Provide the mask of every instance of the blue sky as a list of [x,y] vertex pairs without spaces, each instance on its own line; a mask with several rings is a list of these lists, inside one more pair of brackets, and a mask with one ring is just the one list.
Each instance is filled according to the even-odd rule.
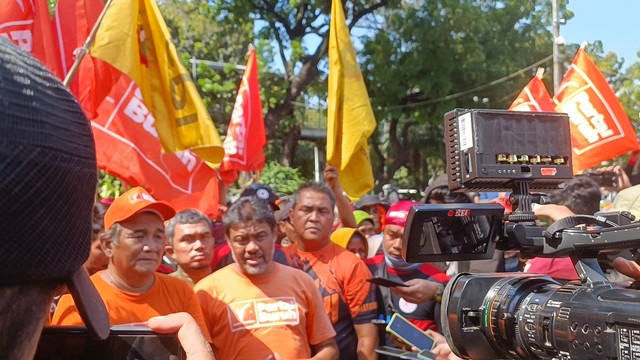
[[640,0],[569,0],[568,8],[574,12],[574,17],[560,27],[560,34],[567,43],[575,43],[580,44],[585,41],[592,42],[596,40],[601,40],[605,51],[614,51],[621,57],[625,58],[624,67],[638,61],[637,53],[640,49]]

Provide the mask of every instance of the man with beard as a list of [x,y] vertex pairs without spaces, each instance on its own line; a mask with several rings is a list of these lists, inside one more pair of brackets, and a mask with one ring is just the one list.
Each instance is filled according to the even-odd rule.
[[273,256],[276,239],[275,220],[273,213],[267,202],[257,197],[242,197],[223,216],[223,225],[235,262],[217,271],[196,284],[194,289],[200,301],[207,325],[213,340],[212,345],[216,358],[225,359],[338,359],[338,350],[334,339],[335,333],[324,310],[322,299],[312,279],[297,269],[274,262]]
[[168,223],[165,232],[170,245],[165,246],[165,251],[171,258],[175,260],[178,266],[176,271],[169,275],[183,280],[193,287],[196,283],[213,272],[211,265],[213,259],[214,241],[212,233],[212,224],[210,219],[203,213],[195,209],[187,209],[177,213]]

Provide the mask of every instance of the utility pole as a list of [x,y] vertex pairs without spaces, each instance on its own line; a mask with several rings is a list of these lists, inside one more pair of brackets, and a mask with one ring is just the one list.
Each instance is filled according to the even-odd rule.
[[553,77],[554,95],[557,91],[561,81],[560,66],[559,46],[560,36],[560,22],[561,22],[558,18],[558,0],[552,0],[552,5],[553,39]]

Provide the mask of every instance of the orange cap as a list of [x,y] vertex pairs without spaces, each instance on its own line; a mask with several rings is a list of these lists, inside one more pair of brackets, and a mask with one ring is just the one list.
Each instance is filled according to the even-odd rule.
[[107,210],[104,216],[105,231],[109,229],[116,223],[124,221],[136,214],[143,211],[150,211],[156,213],[165,221],[172,218],[176,212],[168,203],[155,200],[146,190],[141,187],[136,187],[129,190],[114,200]]

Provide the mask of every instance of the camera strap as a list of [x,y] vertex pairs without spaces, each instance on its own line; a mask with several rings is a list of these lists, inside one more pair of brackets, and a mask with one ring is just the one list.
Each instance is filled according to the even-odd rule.
[[569,216],[558,220],[548,227],[544,232],[545,239],[549,241],[556,241],[561,238],[561,234],[564,230],[577,227],[581,225],[594,225],[609,228],[618,226],[617,224],[604,218],[599,216],[579,215]]

